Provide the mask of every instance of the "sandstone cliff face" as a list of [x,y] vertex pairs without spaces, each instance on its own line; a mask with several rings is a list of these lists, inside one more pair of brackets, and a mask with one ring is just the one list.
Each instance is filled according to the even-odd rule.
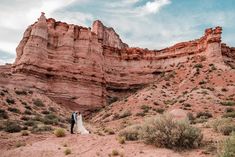
[[123,43],[116,32],[111,28],[107,28],[99,21],[95,21],[91,29],[75,25],[58,22],[53,19],[46,19],[43,13],[37,22],[27,28],[20,43],[16,49],[17,57],[12,67],[13,74],[17,76],[14,80],[18,84],[27,84],[27,86],[36,88],[55,99],[73,106],[86,109],[103,106],[111,99],[118,97],[122,97],[149,83],[153,82],[158,74],[164,71],[169,71],[173,69],[173,65],[187,61],[188,56],[201,55],[206,56],[209,62],[223,64],[223,60],[222,54],[228,58],[234,58],[234,50],[224,46],[221,50],[221,38],[222,28],[218,27],[206,30],[204,36],[196,40],[177,44],[171,47],[160,50],[152,50],[137,48],[129,48],[127,44]]

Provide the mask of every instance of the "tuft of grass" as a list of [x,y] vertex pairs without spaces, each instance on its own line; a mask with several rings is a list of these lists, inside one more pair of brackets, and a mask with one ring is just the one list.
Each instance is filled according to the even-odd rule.
[[230,135],[228,134],[232,133],[232,131],[235,131],[235,125],[232,119],[230,118],[218,118],[211,122],[211,125],[214,131],[222,133],[224,135]]
[[53,114],[48,114],[44,116],[43,120],[44,124],[49,125],[57,125],[59,122],[59,120],[57,116]]
[[24,90],[17,90],[14,92],[18,95],[27,95],[27,92]]
[[118,150],[114,149],[113,151],[112,149],[112,156],[118,156],[119,154]]
[[160,114],[164,114],[162,113],[166,110],[162,108],[158,108],[156,109],[152,109],[155,111]]
[[170,99],[172,100],[164,100],[164,104],[167,105],[173,105],[178,101],[174,99]]
[[28,136],[29,134],[29,132],[25,130],[24,129],[21,133],[22,136]]
[[49,111],[54,112],[57,110],[53,107],[49,107]]
[[142,130],[141,125],[131,125],[133,126],[129,126],[125,128],[119,132],[119,137],[122,137],[129,141],[133,141],[141,139],[140,138],[141,130],[141,128]]
[[221,143],[220,142],[218,154],[216,154],[220,157],[234,157],[235,155],[235,133],[233,133],[230,137]]
[[50,112],[46,110],[44,110],[40,113],[45,114],[50,114]]
[[201,118],[202,117],[206,119],[213,117],[212,116],[212,114],[208,112],[198,112],[196,116],[196,118]]
[[15,104],[15,100],[11,98],[7,98],[6,101],[9,105],[11,104]]
[[219,102],[224,106],[234,106],[235,105],[235,101],[227,101],[223,102]]
[[13,121],[7,121],[6,120],[5,125],[4,131],[11,133],[19,132],[23,129],[21,127],[17,122]]
[[119,119],[127,117],[132,115],[130,111],[129,110],[121,112],[119,116],[118,117]]
[[39,99],[38,98],[33,100],[33,104],[38,107],[44,107],[45,106],[43,102]]
[[54,130],[54,134],[58,137],[65,137],[65,135],[66,137],[65,130],[61,128],[56,128],[58,129]]
[[0,119],[8,119],[9,117],[6,111],[2,109],[0,109]]
[[24,125],[29,126],[36,126],[37,125],[37,121],[35,121],[31,119],[29,120],[24,122]]
[[147,113],[151,108],[150,106],[146,105],[142,105],[141,108],[143,111],[143,112]]
[[15,113],[20,113],[20,110],[16,108],[9,107],[8,110],[9,111]]
[[233,108],[229,107],[225,109],[225,111],[226,113],[233,112],[235,111]]
[[67,148],[66,150],[65,148],[64,154],[67,155],[68,155],[72,153],[71,149]]
[[235,118],[235,111],[231,112],[228,112],[223,114],[222,116],[223,118],[227,118],[232,117],[230,118]]
[[39,133],[48,131],[52,131],[52,127],[47,125],[45,125],[38,127],[39,126],[34,126],[31,131],[33,133]]
[[196,64],[195,63],[194,68],[203,68],[203,65],[200,63]]
[[125,140],[126,141],[125,137],[119,136],[117,139],[120,144],[125,144]]
[[104,132],[110,134],[108,135],[112,135],[116,133],[110,128],[106,128],[105,127]]
[[28,115],[32,115],[32,112],[30,110],[26,109],[24,112],[24,114]]
[[26,146],[26,143],[24,142],[18,142],[20,141],[16,142],[16,145],[14,145],[18,148],[19,147]]
[[139,112],[135,114],[137,115],[135,116],[139,116],[144,117],[145,116],[145,112]]
[[32,109],[30,106],[26,105],[25,104],[25,109],[29,110],[33,110]]

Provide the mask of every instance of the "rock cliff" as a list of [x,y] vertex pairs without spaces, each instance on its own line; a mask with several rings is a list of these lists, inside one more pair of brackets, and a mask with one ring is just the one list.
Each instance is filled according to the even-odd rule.
[[227,46],[221,43],[221,38],[222,28],[220,27],[206,29],[205,34],[199,39],[187,42],[183,42],[161,50],[151,50],[139,48],[129,48],[127,44],[123,43],[118,34],[111,28],[106,27],[98,20],[94,22],[91,29],[54,20],[53,18],[46,19],[43,12],[38,21],[28,27],[24,34],[22,39],[16,50],[17,57],[11,69],[14,77],[10,82],[11,84],[24,85],[39,90],[58,102],[71,107],[83,109],[92,109],[103,106],[117,99],[125,96],[156,80],[156,77],[163,72],[172,70],[174,66],[179,63],[186,62],[189,56],[201,55],[206,57],[209,62],[224,65],[224,62],[234,65],[235,49]]

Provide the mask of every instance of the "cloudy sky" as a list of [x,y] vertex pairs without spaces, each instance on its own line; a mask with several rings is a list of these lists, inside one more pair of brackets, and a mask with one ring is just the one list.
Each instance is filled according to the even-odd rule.
[[152,49],[160,49],[174,44],[178,42],[190,40],[201,37],[205,28],[214,27],[218,25],[223,27],[223,42],[225,42],[231,46],[235,46],[235,0],[1,0],[0,5],[0,64],[4,64],[7,62],[13,62],[15,57],[15,49],[22,37],[23,33],[27,26],[35,22],[40,15],[41,11],[45,12],[47,18],[52,17],[57,20],[80,25],[90,27],[94,20],[99,19],[107,26],[113,27],[123,40],[131,46],[146,47]]

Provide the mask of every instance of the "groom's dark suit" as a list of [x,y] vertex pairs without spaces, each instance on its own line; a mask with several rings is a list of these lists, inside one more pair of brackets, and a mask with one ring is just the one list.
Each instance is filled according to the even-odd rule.
[[73,112],[71,116],[71,134],[73,134],[73,131],[74,125],[77,121],[77,113],[75,112]]

